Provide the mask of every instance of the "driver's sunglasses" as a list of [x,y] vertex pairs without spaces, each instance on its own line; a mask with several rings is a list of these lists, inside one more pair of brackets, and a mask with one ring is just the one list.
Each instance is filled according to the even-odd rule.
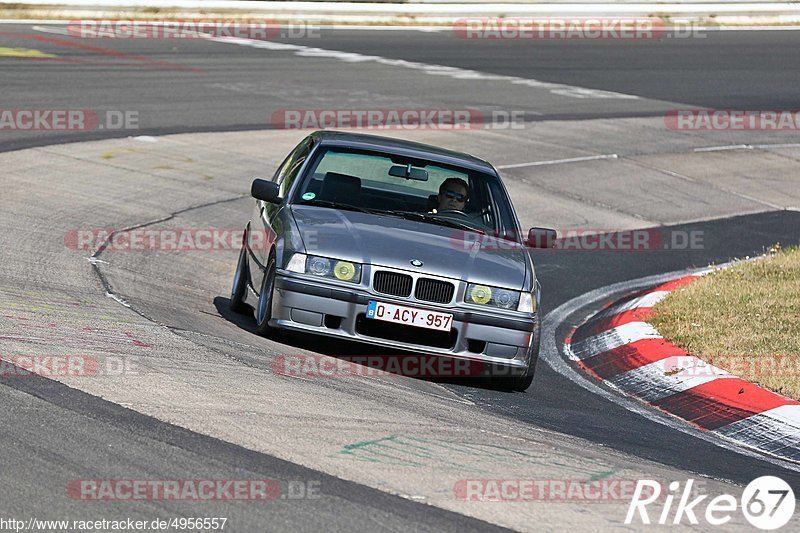
[[448,190],[445,194],[447,198],[455,199],[456,201],[461,202],[465,202],[467,198],[468,197],[464,194],[458,193],[454,191]]

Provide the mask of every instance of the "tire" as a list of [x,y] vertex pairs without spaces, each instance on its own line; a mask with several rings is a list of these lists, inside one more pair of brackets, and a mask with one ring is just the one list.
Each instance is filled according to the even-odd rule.
[[233,281],[230,299],[229,303],[229,307],[233,312],[243,314],[251,311],[244,302],[249,276],[247,261],[247,251],[244,245],[243,245],[238,259]]
[[536,359],[533,359],[527,370],[525,375],[517,376],[510,376],[496,377],[491,379],[491,387],[503,390],[510,390],[518,392],[523,392],[529,388],[533,382],[535,369]]
[[276,335],[276,328],[270,327],[269,322],[272,317],[272,309],[276,268],[276,260],[274,254],[271,254],[267,263],[255,314],[256,316],[256,331],[259,335],[268,337]]
[[525,376],[520,376],[505,378],[507,380],[505,384],[507,388],[513,391],[519,392],[523,392],[527,390],[531,385],[534,378],[533,374]]

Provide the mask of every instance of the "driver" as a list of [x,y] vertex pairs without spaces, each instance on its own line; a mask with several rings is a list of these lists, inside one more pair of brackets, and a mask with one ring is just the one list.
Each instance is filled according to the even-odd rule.
[[469,186],[465,181],[459,178],[452,177],[447,179],[440,185],[438,197],[438,208],[433,212],[438,212],[452,210],[463,212],[466,203],[469,195]]

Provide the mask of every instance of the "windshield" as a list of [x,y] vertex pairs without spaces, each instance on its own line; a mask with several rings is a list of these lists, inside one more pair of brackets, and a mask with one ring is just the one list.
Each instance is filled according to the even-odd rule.
[[320,151],[312,163],[294,197],[294,202],[328,208],[363,211],[401,217],[483,233],[502,234],[515,234],[516,225],[510,203],[497,177],[473,170],[425,160],[411,159],[387,153],[338,148],[330,148]]

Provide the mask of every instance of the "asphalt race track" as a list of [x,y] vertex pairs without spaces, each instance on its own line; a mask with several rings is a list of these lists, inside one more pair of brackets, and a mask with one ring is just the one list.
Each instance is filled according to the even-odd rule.
[[[493,83],[470,80],[446,91],[438,76],[382,76],[387,69],[353,80],[346,71],[308,57],[300,63],[286,53],[267,58],[261,49],[194,40],[173,41],[86,39],[82,41],[66,36],[64,27],[40,26],[48,32],[32,30],[30,25],[2,25],[0,37],[4,47],[37,50],[57,57],[37,60],[3,57],[2,79],[5,102],[51,105],[89,104],[92,109],[124,109],[140,111],[139,128],[148,134],[192,131],[247,130],[269,128],[269,114],[276,109],[351,105],[366,101],[383,105],[474,106],[527,111],[526,119],[637,116],[660,116],[680,102],[684,108],[789,109],[796,107],[796,74],[800,59],[787,51],[795,49],[800,39],[795,31],[708,32],[705,38],[652,41],[538,41],[473,41],[454,38],[450,33],[320,30],[320,37],[278,41],[293,44],[468,69],[490,74],[509,75],[639,96],[644,100],[530,98],[529,92],[508,87],[499,93]],[[2,139],[0,149],[28,146],[39,133],[17,132],[12,139]],[[81,136],[106,138],[114,132],[86,132]]]
[[[778,475],[800,491],[800,466],[738,449],[645,418],[585,390],[540,360],[533,386],[525,394],[496,391],[475,383],[388,377],[291,378],[275,373],[275,361],[294,354],[368,354],[370,348],[291,334],[275,342],[254,335],[254,320],[228,312],[229,287],[238,250],[116,252],[75,250],[66,235],[80,229],[242,228],[250,212],[249,184],[253,176],[268,176],[306,131],[276,127],[274,114],[293,109],[467,109],[521,113],[525,120],[514,128],[482,127],[466,130],[393,130],[379,132],[475,153],[500,167],[524,227],[621,230],[653,228],[664,244],[649,250],[551,250],[534,252],[546,312],[593,290],[614,283],[756,255],[778,242],[785,246],[800,243],[800,138],[795,131],[687,132],[668,129],[663,114],[680,108],[800,109],[798,31],[708,32],[705,38],[643,42],[464,42],[445,32],[323,30],[320,38],[280,41],[295,47],[195,40],[82,40],[65,34],[60,25],[0,24],[0,84],[4,109],[86,109],[136,113],[138,128],[56,132],[0,129],[0,247],[0,356],[88,355],[102,362],[132,361],[132,370],[93,377],[1,377],[2,516],[58,519],[227,517],[230,531],[332,530],[525,530],[624,527],[628,499],[606,502],[479,502],[460,499],[455,486],[468,479],[614,479],[703,480],[708,494],[737,493],[756,476]],[[71,482],[88,479],[279,479],[282,496],[268,502],[86,501],[68,491]],[[603,302],[588,302],[555,328],[556,340]],[[727,527],[747,527],[740,516]],[[692,234],[696,246],[681,245]]]

